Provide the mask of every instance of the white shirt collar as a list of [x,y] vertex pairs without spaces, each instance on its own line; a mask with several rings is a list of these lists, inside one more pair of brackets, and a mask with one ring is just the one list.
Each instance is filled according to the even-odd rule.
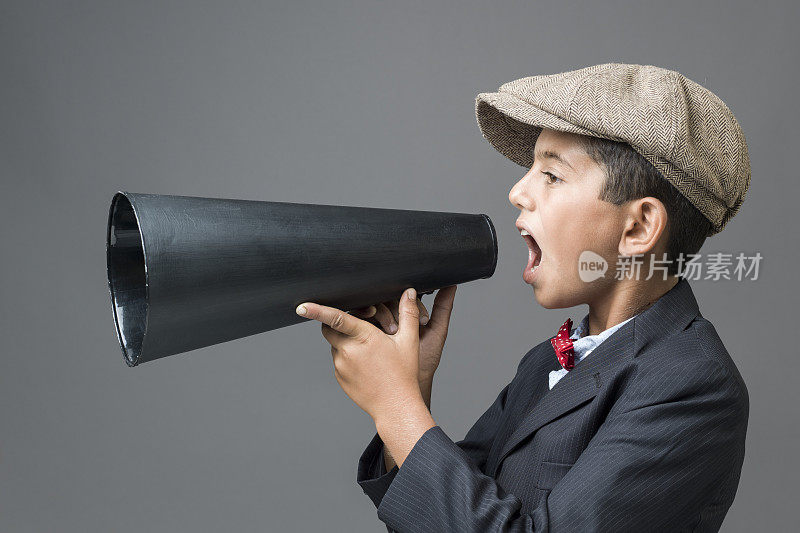
[[[589,335],[583,336],[588,330],[588,324],[589,314],[587,313],[577,327],[573,329],[570,337],[573,341],[573,346],[575,361],[575,366],[598,346],[626,323],[636,317],[636,315],[605,330],[595,335]],[[565,369],[561,368],[550,372],[549,377],[549,388],[551,389],[562,377],[569,372]]]

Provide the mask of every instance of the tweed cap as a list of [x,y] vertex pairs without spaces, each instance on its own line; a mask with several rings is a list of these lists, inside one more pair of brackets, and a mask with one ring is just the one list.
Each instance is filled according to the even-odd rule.
[[718,233],[740,208],[750,183],[750,162],[744,134],[734,115],[722,100],[712,92],[677,72],[650,65],[606,63],[554,74],[525,77],[500,85],[498,92],[480,93],[476,98],[476,116],[482,135],[501,153],[528,170],[533,164],[532,150],[542,128],[626,142],[651,163],[713,224],[708,236]]

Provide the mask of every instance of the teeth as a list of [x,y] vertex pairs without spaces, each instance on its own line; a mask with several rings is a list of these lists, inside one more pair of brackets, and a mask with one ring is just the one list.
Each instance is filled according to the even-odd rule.
[[524,229],[520,230],[521,235],[526,236],[526,235],[529,236],[531,235],[525,230]]

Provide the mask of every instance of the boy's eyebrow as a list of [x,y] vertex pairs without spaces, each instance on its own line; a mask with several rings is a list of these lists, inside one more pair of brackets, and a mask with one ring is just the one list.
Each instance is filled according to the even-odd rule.
[[543,150],[539,150],[534,153],[534,158],[545,159],[553,159],[568,167],[568,168],[574,171],[576,170],[570,165],[568,161],[558,153],[548,149]]

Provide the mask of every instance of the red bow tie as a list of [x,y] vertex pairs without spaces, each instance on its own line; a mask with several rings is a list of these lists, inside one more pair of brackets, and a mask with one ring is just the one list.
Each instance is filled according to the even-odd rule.
[[574,353],[572,340],[569,338],[572,325],[572,321],[569,317],[559,330],[556,336],[551,339],[551,343],[556,353],[558,359],[562,367],[569,371],[574,367]]

